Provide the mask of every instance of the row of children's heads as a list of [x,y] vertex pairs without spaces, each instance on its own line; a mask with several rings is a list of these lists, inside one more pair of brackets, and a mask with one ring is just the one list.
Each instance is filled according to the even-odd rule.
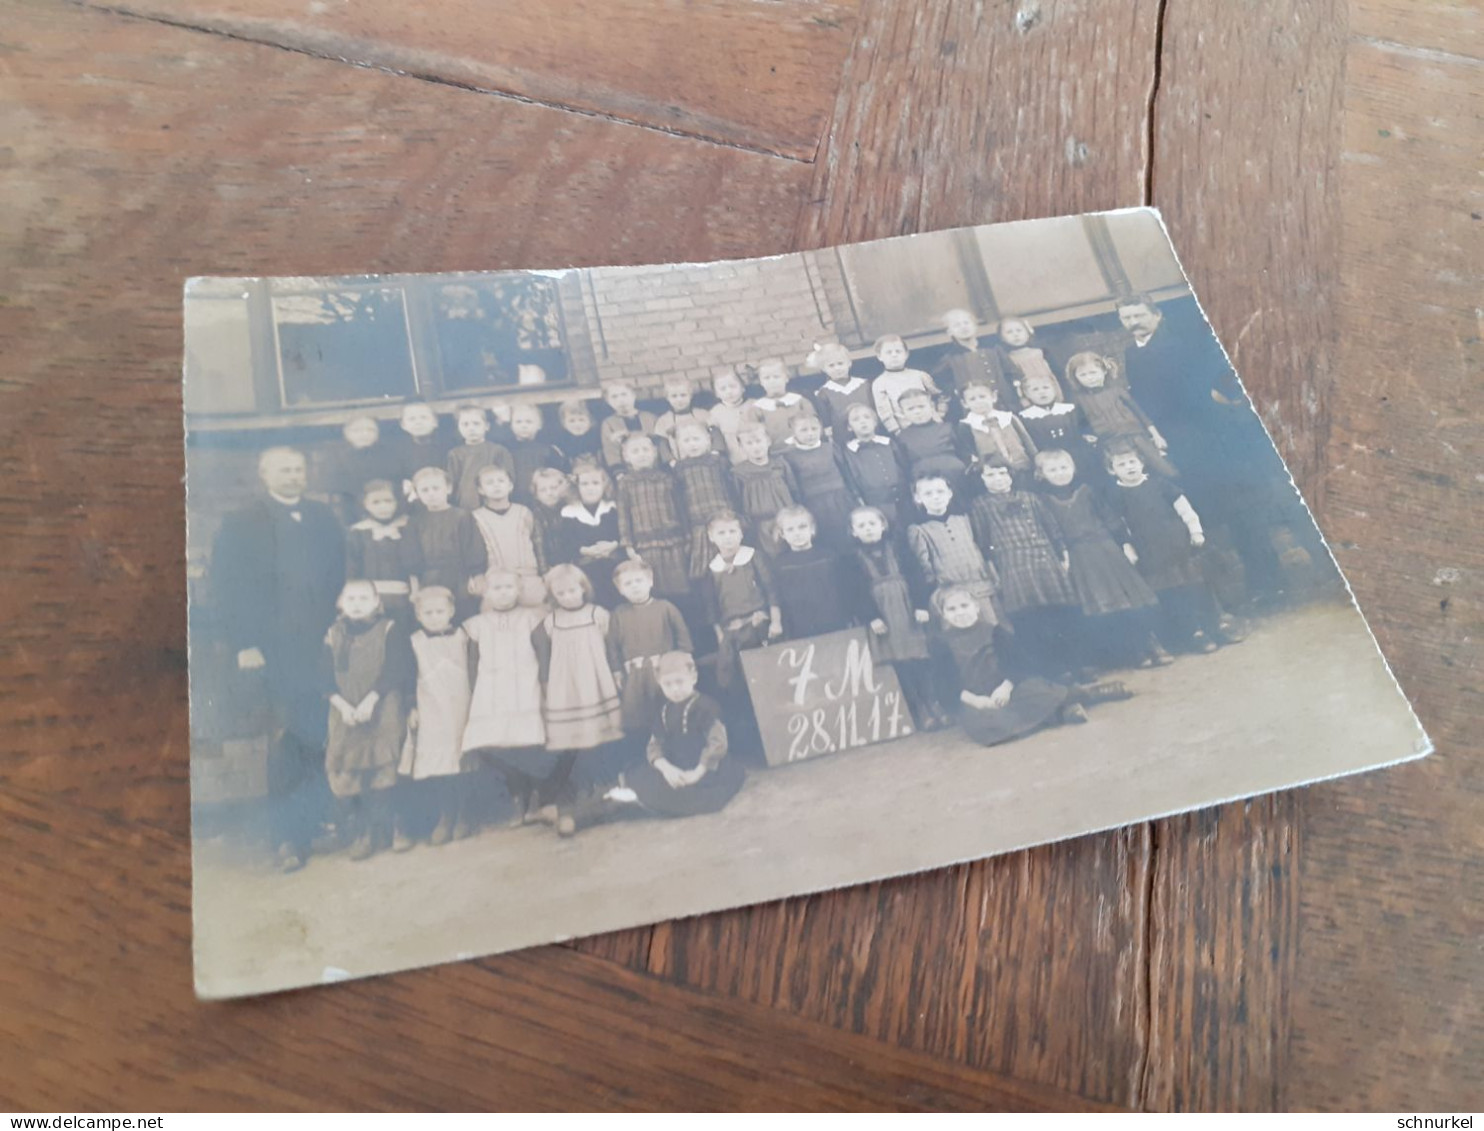
[[[1068,383],[1090,389],[1100,388],[1118,371],[1115,360],[1095,352],[1085,351],[1072,356],[1065,369]],[[457,406],[453,414],[460,437],[470,445],[484,441],[491,430],[490,414],[483,406],[468,404]],[[508,427],[518,441],[535,440],[547,423],[541,405],[520,402],[509,409]],[[411,402],[402,406],[399,423],[402,430],[416,439],[426,439],[438,430],[438,415],[426,402]],[[579,400],[562,402],[556,411],[562,430],[576,437],[589,433],[595,424],[590,404]],[[810,356],[831,379],[842,382],[848,377],[852,358],[846,347],[833,344],[817,348]],[[782,359],[768,359],[758,364],[757,379],[766,397],[786,396],[791,374]],[[638,393],[634,385],[619,380],[604,385],[604,400],[615,415],[630,419],[637,410]],[[343,436],[353,448],[367,449],[379,441],[382,429],[375,418],[365,415],[352,418],[343,427]],[[720,403],[736,407],[744,401],[747,390],[739,374],[727,371],[715,376],[712,389]],[[674,376],[664,382],[665,399],[675,413],[691,412],[695,390],[691,380]],[[1041,374],[1028,379],[1022,392],[1034,404],[1047,405],[1057,402],[1063,394],[1056,381]],[[904,368],[909,355],[901,338],[892,334],[877,341],[877,356],[889,372]],[[981,400],[995,396],[990,387],[978,384],[962,391],[966,407],[973,412],[984,408],[967,404],[970,391]]]

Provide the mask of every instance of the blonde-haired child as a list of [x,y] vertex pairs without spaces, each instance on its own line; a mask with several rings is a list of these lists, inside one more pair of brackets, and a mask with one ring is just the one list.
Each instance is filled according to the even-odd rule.
[[897,675],[905,698],[919,729],[936,729],[947,722],[934,692],[925,627],[931,615],[914,601],[912,590],[893,541],[887,538],[888,526],[884,513],[875,506],[860,506],[851,513],[852,534],[856,544],[855,557],[862,576],[862,597],[869,615],[873,659],[891,664]]
[[978,459],[998,459],[1017,472],[1026,473],[1031,471],[1036,447],[1024,424],[1014,413],[998,409],[999,397],[996,387],[987,381],[974,379],[961,386],[960,399],[964,412],[957,427],[962,440],[962,447]]
[[894,439],[880,433],[874,408],[863,405],[853,405],[847,410],[846,419],[850,434],[844,442],[841,453],[843,466],[847,481],[854,494],[863,503],[881,510],[889,526],[896,526],[907,489],[906,470],[899,447]]
[[565,808],[602,778],[603,748],[623,738],[619,690],[608,658],[606,638],[610,622],[610,612],[592,603],[592,588],[586,576],[577,566],[565,563],[551,567],[545,578],[553,606],[531,634],[545,691],[543,710],[548,750],[560,756],[547,785]]
[[419,584],[443,586],[454,594],[461,618],[477,611],[479,594],[483,586],[483,575],[489,564],[485,541],[473,516],[469,512],[450,504],[452,481],[444,467],[440,465],[418,469],[410,481],[421,507],[413,515],[408,527],[416,537],[423,564]]
[[693,580],[705,577],[711,556],[707,528],[710,518],[716,513],[733,510],[737,507],[736,492],[729,458],[711,449],[711,435],[700,423],[688,421],[681,424],[673,437],[676,458],[673,470],[686,523],[691,532],[690,573]]
[[941,321],[951,340],[942,352],[934,371],[934,376],[945,393],[962,393],[970,384],[983,384],[993,388],[1000,403],[1019,407],[1019,395],[1008,369],[1018,377],[997,343],[981,337],[978,321],[970,311],[959,307],[943,313]]
[[[890,433],[898,433],[903,423],[898,406],[901,395],[910,389],[925,391],[936,401],[941,393],[931,376],[923,370],[906,367],[911,354],[900,335],[884,335],[875,342],[875,352],[885,371],[872,381],[872,395],[876,411],[881,424]],[[941,412],[936,410],[934,414],[941,418]]]
[[658,451],[652,437],[634,433],[625,439],[622,449],[626,470],[616,486],[619,526],[621,543],[631,556],[644,559],[654,571],[655,592],[666,598],[683,601],[689,598],[691,591],[688,530],[685,525],[676,482],[670,470],[658,465]]
[[512,500],[513,480],[503,467],[490,466],[478,473],[477,486],[482,505],[472,513],[486,547],[487,563],[485,585],[491,573],[512,572],[521,579],[523,605],[536,606],[544,604],[545,588],[541,580],[541,565],[536,546],[536,523],[530,508]]
[[[408,719],[408,735],[398,770],[430,804],[438,819],[429,842],[437,846],[468,834],[471,812],[468,802],[469,781],[460,782],[465,724],[469,714],[472,686],[469,637],[455,622],[456,607],[453,595],[441,586],[419,590],[412,603],[419,627],[409,640],[416,660],[416,704]],[[411,846],[410,838],[399,827],[397,842],[398,850]]]
[[675,439],[678,428],[687,424],[699,426],[707,436],[710,445],[710,423],[708,410],[694,406],[694,387],[689,379],[680,375],[673,375],[666,378],[663,385],[663,390],[668,409],[656,419],[655,434],[669,446],[672,458],[678,458],[675,448]]
[[364,485],[361,501],[364,516],[347,529],[346,560],[346,579],[365,579],[373,583],[389,615],[405,622],[410,605],[409,598],[418,583],[418,576],[422,569],[422,558],[416,538],[407,531],[408,517],[400,511],[398,492],[388,480],[371,480]]
[[860,607],[856,587],[851,583],[855,575],[838,553],[816,543],[817,528],[814,516],[803,505],[780,509],[776,517],[778,533],[783,545],[772,565],[782,630],[791,639],[834,632],[853,625]]
[[513,459],[514,499],[528,504],[534,496],[533,477],[542,470],[555,469],[564,474],[567,465],[564,455],[544,434],[544,414],[540,406],[533,404],[517,404],[512,407],[509,426],[511,434],[509,446]]
[[453,503],[461,508],[472,511],[480,505],[477,481],[479,472],[490,466],[501,466],[514,478],[516,465],[510,451],[502,445],[489,440],[490,423],[485,409],[477,405],[465,404],[457,407],[455,414],[457,427],[463,442],[452,449],[448,454],[447,469],[453,485]]
[[628,381],[614,381],[605,385],[603,391],[604,399],[612,413],[602,421],[599,429],[604,463],[615,476],[623,472],[623,445],[628,435],[639,434],[654,437],[657,417],[650,411],[638,409],[636,389]]
[[544,616],[544,609],[520,604],[520,578],[511,571],[489,571],[481,612],[462,626],[477,653],[476,677],[463,739],[464,766],[499,771],[515,806],[515,823],[525,823],[539,805],[539,788],[556,768],[556,759],[546,750],[539,663],[531,635]]
[[848,411],[855,405],[873,406],[870,384],[866,379],[851,375],[852,359],[850,351],[839,342],[816,345],[806,360],[806,364],[825,373],[826,379],[815,395],[815,402],[822,423],[836,445],[843,445],[851,436],[847,418]]
[[708,411],[708,418],[712,427],[720,436],[726,453],[734,465],[744,459],[739,440],[739,432],[750,421],[749,406],[745,398],[746,389],[742,379],[734,370],[725,370],[713,376],[712,388],[718,402]]
[[1036,331],[1027,319],[1016,316],[1002,316],[998,328],[998,335],[1011,369],[1009,376],[1020,401],[1024,404],[1024,383],[1029,377],[1055,377],[1054,371],[1043,350],[1031,344]]
[[594,600],[609,610],[617,604],[618,596],[613,580],[614,568],[623,560],[617,506],[612,499],[612,481],[606,470],[598,464],[580,463],[574,473],[575,497],[562,506],[557,541],[560,548],[556,558],[579,566],[587,574],[594,589]]
[[1054,449],[1041,451],[1036,458],[1037,473],[1045,484],[1041,493],[1058,527],[1063,548],[1063,560],[1086,620],[1085,661],[1088,666],[1112,666],[1133,662],[1145,667],[1168,664],[1172,660],[1153,635],[1153,611],[1159,606],[1155,594],[1127,558],[1112,534],[1112,521],[1099,492],[1088,482],[1078,481],[1078,468],[1070,453]]
[[967,588],[979,602],[986,622],[992,625],[1000,622],[995,596],[998,580],[993,566],[987,561],[975,540],[969,520],[964,514],[949,512],[956,492],[942,475],[925,475],[913,484],[913,499],[922,512],[907,530],[908,543],[917,560],[922,581],[934,595],[953,585]]
[[670,601],[654,595],[654,572],[643,560],[631,560],[620,563],[614,572],[614,583],[624,600],[612,611],[606,639],[610,664],[620,687],[624,731],[632,735],[638,733],[646,723],[652,701],[658,692],[651,669],[659,656],[671,651],[693,652],[692,639],[680,610]]
[[816,410],[808,398],[797,392],[789,390],[789,373],[785,362],[781,358],[773,357],[760,361],[757,366],[757,380],[764,394],[748,406],[751,420],[763,425],[769,437],[770,446],[776,451],[782,450],[792,434],[793,420],[802,415],[817,416]]
[[739,492],[743,514],[757,532],[761,548],[771,556],[779,552],[781,545],[777,532],[776,515],[783,508],[795,505],[798,498],[798,485],[791,469],[783,459],[770,451],[770,442],[766,431],[760,423],[743,427],[738,439],[745,459],[733,467],[733,476]]

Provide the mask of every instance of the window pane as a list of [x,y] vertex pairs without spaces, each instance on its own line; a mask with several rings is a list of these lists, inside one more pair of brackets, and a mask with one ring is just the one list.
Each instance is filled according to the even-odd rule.
[[1050,310],[1106,298],[1110,292],[1080,217],[985,226],[975,230],[997,306],[1002,314],[1022,314]]
[[1150,291],[1185,285],[1185,280],[1168,241],[1155,217],[1145,211],[1106,216],[1105,221],[1122,267],[1135,291]]
[[514,386],[566,382],[569,374],[555,280],[539,276],[510,275],[474,278],[441,284],[434,289],[434,325],[441,359],[443,387],[448,390]]
[[282,392],[286,407],[417,395],[418,386],[410,346],[404,299],[400,288],[369,287],[316,290],[312,292],[274,294],[273,308],[278,340]]
[[950,308],[972,306],[954,238],[948,233],[930,233],[906,238],[840,248],[842,261],[864,338],[868,342],[886,333],[908,335],[941,329],[941,315]]

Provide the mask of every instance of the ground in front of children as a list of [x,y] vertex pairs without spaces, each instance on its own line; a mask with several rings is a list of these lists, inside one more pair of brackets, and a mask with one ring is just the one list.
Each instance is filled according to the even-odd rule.
[[1171,668],[1123,673],[1134,699],[1096,706],[1087,725],[1052,728],[995,748],[976,747],[955,728],[770,770],[753,770],[743,791],[722,813],[676,821],[630,821],[592,828],[566,841],[547,828],[490,829],[468,840],[353,862],[343,853],[314,857],[300,873],[284,875],[245,861],[222,840],[195,846],[196,983],[204,996],[229,996],[384,972],[527,946],[933,867],[1277,787],[1293,778],[1292,759],[1302,754],[1308,775],[1317,779],[1361,764],[1404,759],[1422,753],[1415,725],[1391,708],[1372,717],[1365,703],[1394,704],[1395,689],[1362,621],[1348,605],[1324,603],[1260,621],[1247,641],[1212,654],[1181,657]]

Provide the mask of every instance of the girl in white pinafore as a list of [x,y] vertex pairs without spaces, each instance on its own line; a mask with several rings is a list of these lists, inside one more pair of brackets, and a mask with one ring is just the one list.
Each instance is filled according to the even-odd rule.
[[[437,586],[420,589],[412,601],[420,628],[410,639],[417,666],[416,707],[409,721],[409,731],[398,772],[419,784],[413,792],[427,798],[439,816],[430,840],[435,846],[469,834],[468,782],[460,782],[464,729],[471,703],[470,642],[465,630],[454,625],[454,598],[449,590]],[[404,828],[399,827],[394,848],[405,851],[412,843]]]
[[465,622],[464,629],[478,651],[477,672],[468,721],[463,733],[464,765],[479,777],[492,771],[499,773],[515,806],[514,823],[525,823],[538,805],[538,792],[559,765],[559,758],[547,751],[539,663],[531,634],[544,617],[544,610],[520,604],[520,578],[512,571],[493,570],[488,573],[482,613]]

